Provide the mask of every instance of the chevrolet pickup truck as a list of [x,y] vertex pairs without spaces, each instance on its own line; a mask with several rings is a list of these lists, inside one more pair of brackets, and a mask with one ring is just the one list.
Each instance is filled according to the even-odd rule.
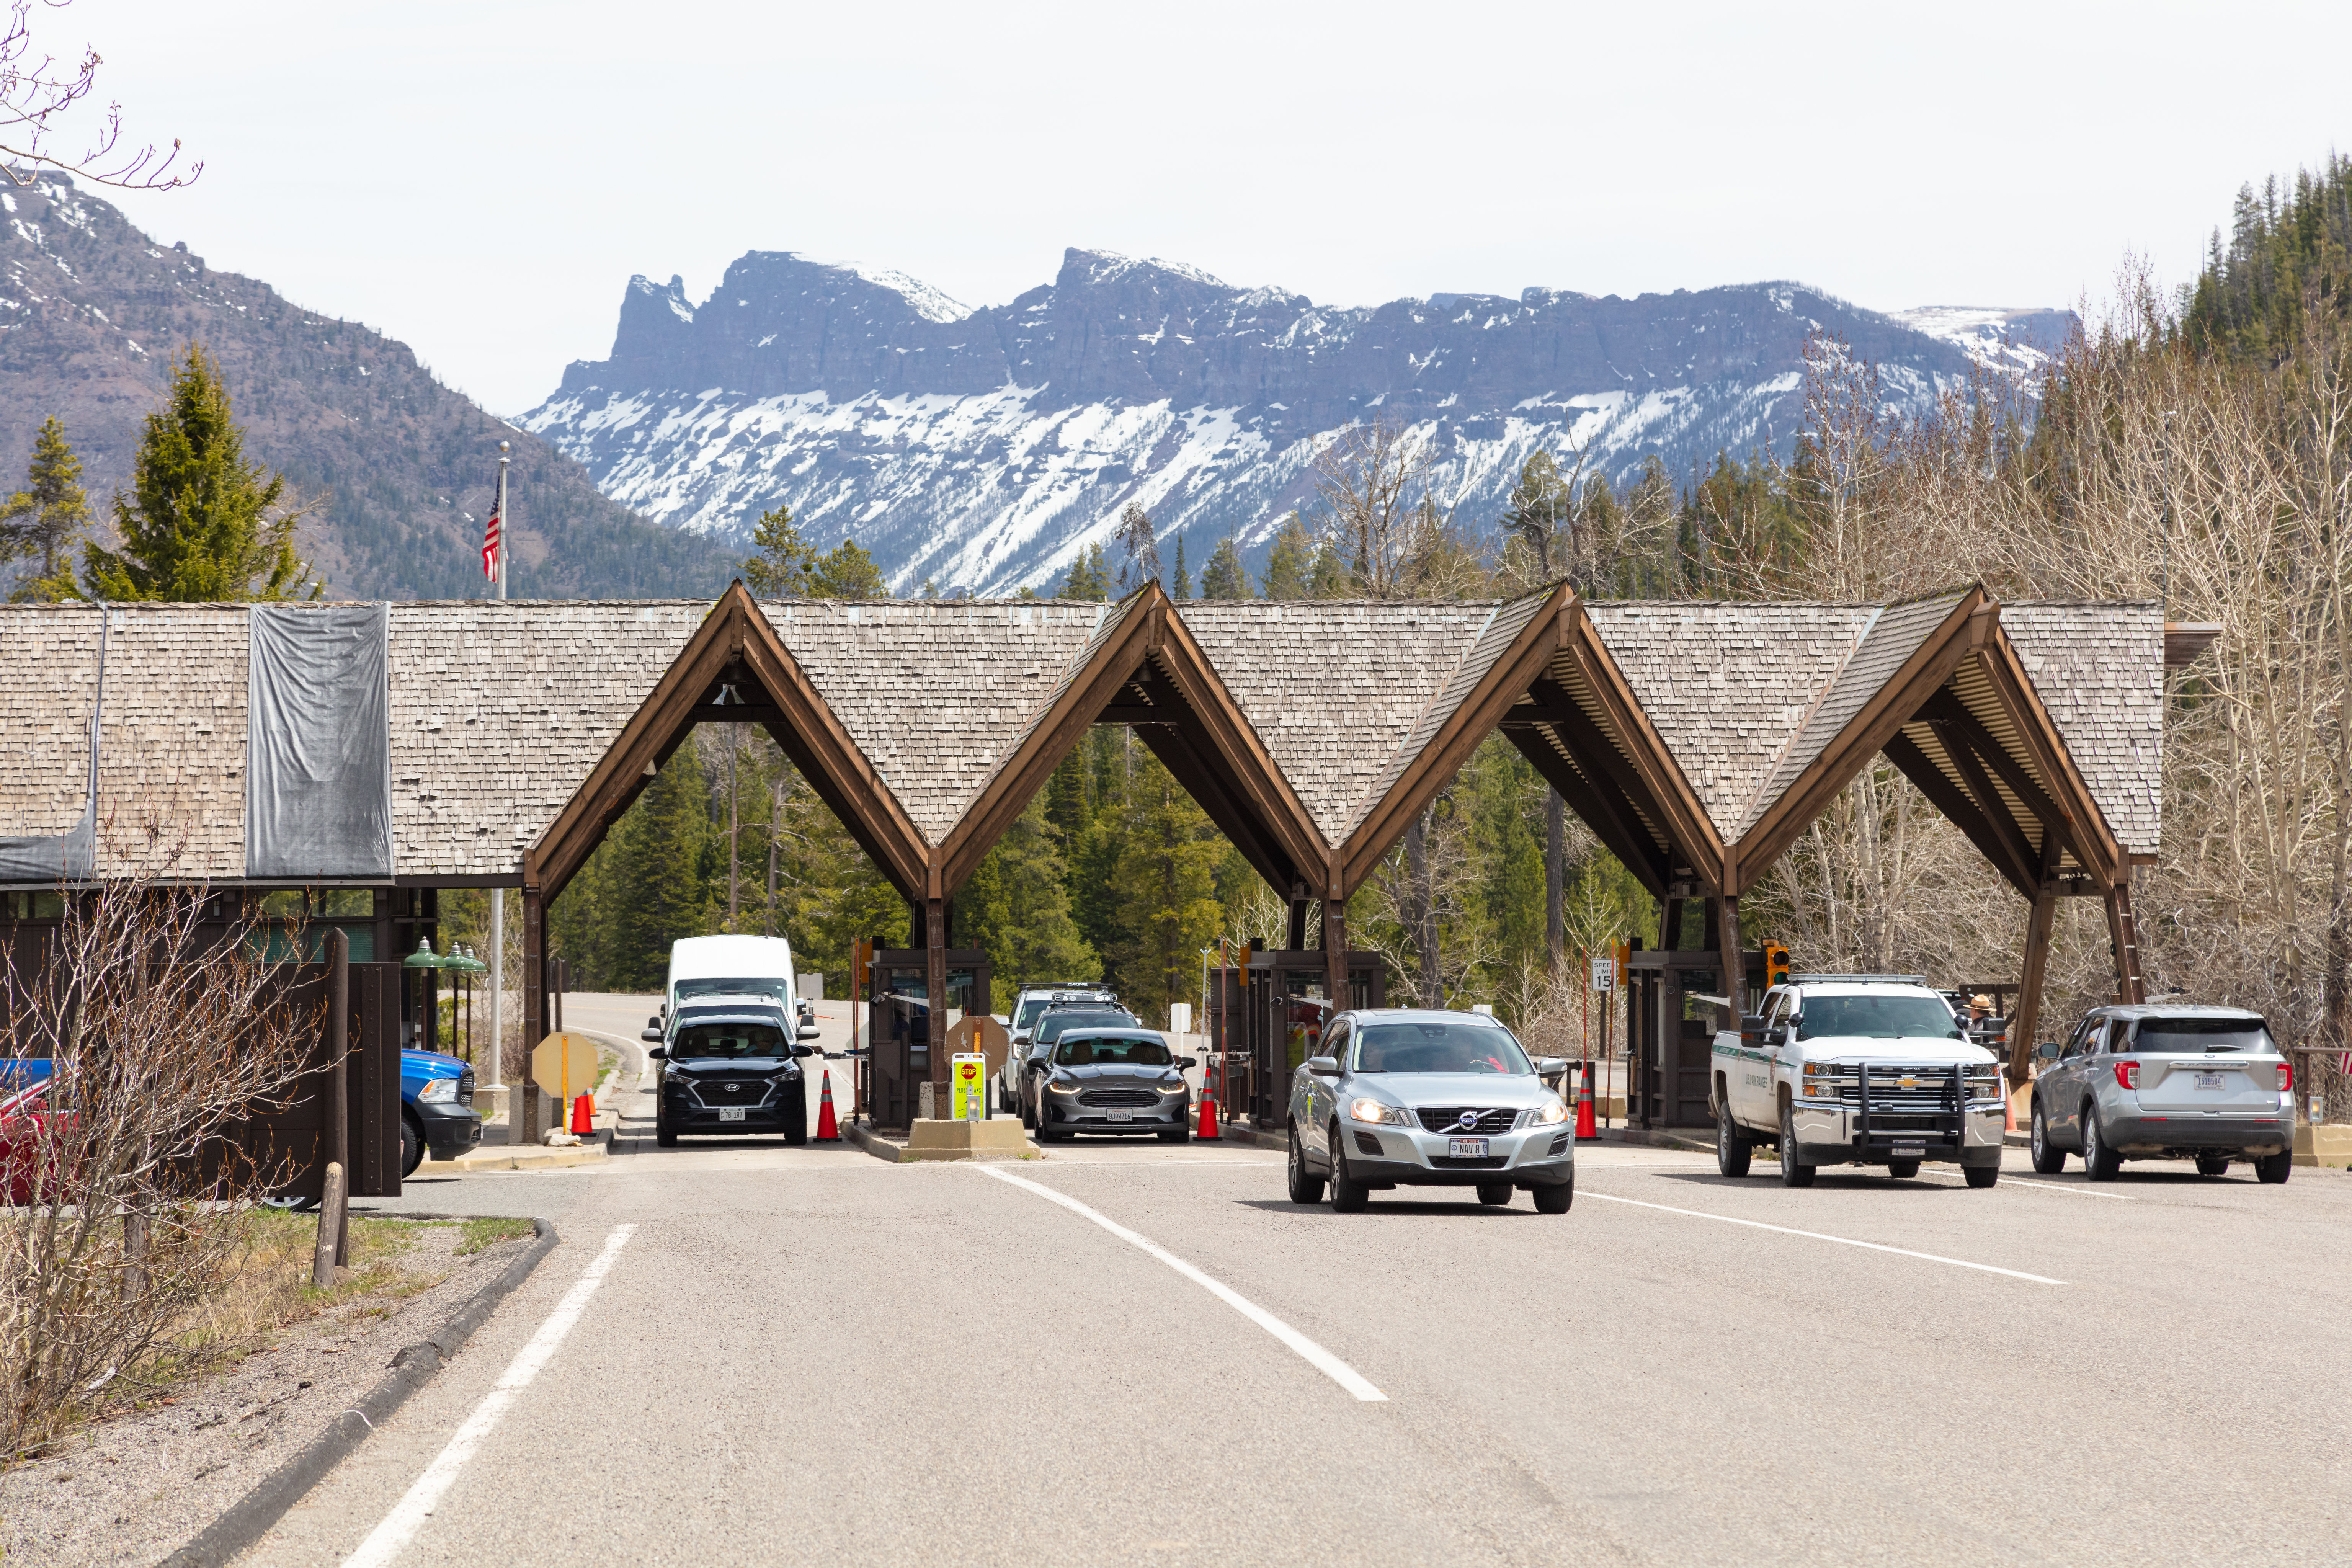
[[1717,1119],[1718,1168],[1727,1178],[1747,1175],[1755,1146],[1775,1142],[1784,1185],[1809,1186],[1822,1165],[1884,1166],[1893,1178],[1915,1177],[1923,1162],[1958,1163],[1970,1188],[1992,1187],[1999,1179],[2004,1114],[2000,1068],[1992,1052],[1969,1041],[1948,1003],[1918,976],[1798,974],[1767,992],[1759,1012],[1716,1036],[1710,1060],[1710,1103]]

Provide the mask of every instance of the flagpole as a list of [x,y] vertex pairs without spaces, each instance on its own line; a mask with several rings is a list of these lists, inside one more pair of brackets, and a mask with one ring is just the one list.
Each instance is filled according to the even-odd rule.
[[[493,887],[490,894],[491,956],[490,977],[494,1077],[503,1079],[503,888]],[[502,603],[507,597],[508,559],[506,509],[510,444],[501,440],[493,516],[499,523],[494,577],[497,599]],[[510,1147],[518,1142],[524,1124],[520,1088],[510,1086],[507,1092],[508,1137]]]

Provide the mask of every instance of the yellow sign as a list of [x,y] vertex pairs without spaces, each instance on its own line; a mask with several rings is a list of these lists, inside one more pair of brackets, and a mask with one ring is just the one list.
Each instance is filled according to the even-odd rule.
[[951,1119],[959,1121],[982,1121],[987,1119],[987,1069],[985,1058],[978,1054],[960,1054],[952,1057],[950,1064]]
[[542,1090],[566,1099],[593,1090],[598,1075],[599,1046],[586,1036],[568,1033],[550,1033],[531,1054],[530,1078]]

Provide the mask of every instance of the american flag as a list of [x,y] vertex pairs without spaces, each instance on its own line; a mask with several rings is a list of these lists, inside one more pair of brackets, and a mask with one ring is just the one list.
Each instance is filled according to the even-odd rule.
[[499,553],[500,546],[501,520],[496,501],[488,521],[482,552],[482,566],[486,578],[493,582],[497,580]]

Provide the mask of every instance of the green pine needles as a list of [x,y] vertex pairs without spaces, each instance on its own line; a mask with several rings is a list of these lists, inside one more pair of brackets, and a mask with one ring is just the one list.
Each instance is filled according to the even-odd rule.
[[66,440],[62,423],[53,415],[45,420],[37,437],[26,489],[0,504],[0,561],[21,560],[33,563],[9,595],[12,602],[53,602],[77,597],[71,563],[75,548],[90,520],[89,507],[80,481],[81,465]]
[[318,597],[320,592],[293,548],[299,509],[281,507],[286,480],[243,458],[243,437],[217,366],[198,343],[174,363],[173,379],[163,405],[148,416],[130,491],[114,497],[114,522],[121,545],[111,551],[89,542],[83,544],[84,575],[90,594],[112,601],[221,602]]

